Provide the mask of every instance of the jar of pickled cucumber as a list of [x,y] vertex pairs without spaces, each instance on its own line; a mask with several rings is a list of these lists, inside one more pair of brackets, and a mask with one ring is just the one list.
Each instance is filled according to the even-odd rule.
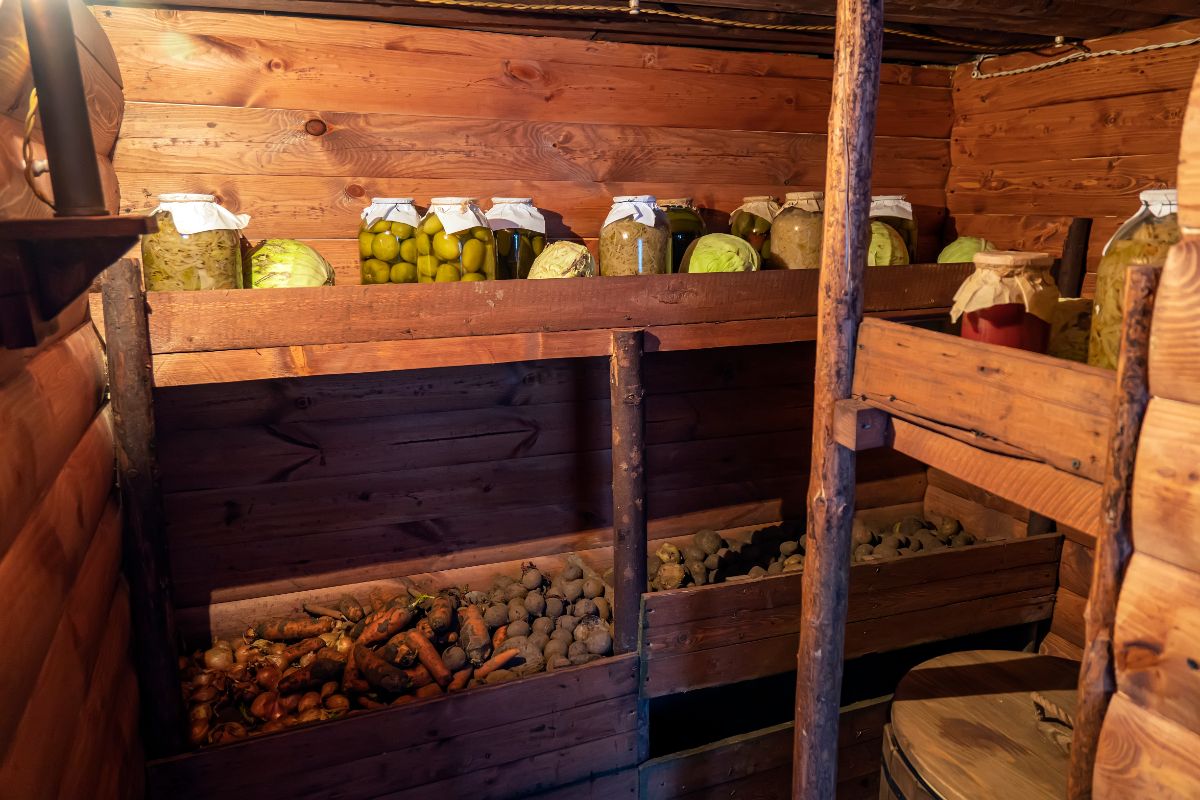
[[602,276],[619,276],[665,274],[670,273],[670,234],[665,212],[657,205],[654,196],[614,196],[612,206],[600,234],[599,245],[599,269]]
[[767,269],[819,269],[823,234],[823,192],[793,192],[786,195],[784,205],[771,225],[771,239]]
[[362,284],[416,283],[418,277],[416,241],[416,228],[420,218],[411,198],[373,198],[369,206],[363,210],[358,238]]
[[1180,240],[1181,234],[1177,216],[1177,190],[1146,190],[1140,194],[1141,208],[1120,227],[1105,247],[1097,271],[1095,294],[1089,337],[1087,361],[1090,365],[1116,369],[1123,314],[1123,294],[1126,269],[1132,264],[1163,264],[1170,247]]
[[684,254],[691,243],[706,233],[706,227],[693,203],[691,198],[660,200],[659,205],[665,212],[671,236],[671,272],[679,272]]
[[885,223],[899,234],[904,242],[910,261],[916,260],[918,233],[917,221],[914,216],[911,203],[907,201],[904,195],[889,195],[887,196],[873,196],[869,213],[870,218]]
[[743,203],[731,214],[730,221],[731,233],[748,242],[759,255],[762,262],[766,263],[770,258],[772,249],[770,240],[773,221],[782,209],[772,196],[749,196],[743,198]]
[[429,209],[419,223],[415,237],[417,255],[418,281],[422,283],[490,280],[496,278],[496,244],[488,222],[473,198],[453,197],[433,198]]
[[219,205],[213,195],[195,194],[164,194],[159,197],[160,204],[152,213],[157,222],[158,232],[142,236],[141,249],[145,283],[147,291],[178,291],[243,288],[243,280],[239,232],[249,224],[250,216],[236,215]]
[[546,224],[542,213],[535,207],[531,198],[516,198],[494,197],[486,216],[496,241],[496,279],[527,278],[535,258],[544,250],[546,243]]

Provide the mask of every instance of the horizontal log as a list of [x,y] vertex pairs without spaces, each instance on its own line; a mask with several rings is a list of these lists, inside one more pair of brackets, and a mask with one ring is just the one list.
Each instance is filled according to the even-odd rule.
[[1196,466],[1200,461],[1200,406],[1154,396],[1147,410],[1139,440],[1132,498],[1133,527],[1137,551],[1194,571],[1200,571],[1200,541],[1196,537],[1181,535],[1180,531],[1195,531],[1200,524],[1200,488],[1197,484]]
[[1124,694],[1119,692],[1114,696],[1106,714],[1097,753],[1093,790],[1098,797],[1155,797],[1164,800],[1184,800],[1194,795],[1196,785],[1200,785],[1200,763],[1195,756],[1200,750],[1200,734],[1139,707]]
[[1103,473],[1111,423],[1109,411],[1113,389],[1112,372],[1013,348],[995,346],[879,320],[865,320],[860,328],[853,393],[879,407],[971,432],[981,441],[1011,446],[1068,473],[1099,481]]
[[1200,348],[1194,328],[1197,311],[1197,299],[1200,295],[1200,240],[1189,238],[1172,248],[1162,273],[1155,302],[1149,359],[1150,387],[1152,396],[1194,403],[1200,402]]

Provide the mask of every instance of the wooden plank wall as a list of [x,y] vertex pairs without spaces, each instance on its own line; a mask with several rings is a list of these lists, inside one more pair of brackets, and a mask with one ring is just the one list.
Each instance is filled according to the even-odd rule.
[[[952,224],[958,234],[984,236],[1003,248],[1043,250],[1059,255],[1072,216],[1094,217],[1088,266],[1094,271],[1102,247],[1124,220],[1137,210],[1140,190],[1175,186],[1181,130],[1188,89],[1200,60],[1200,46],[1194,45],[1125,56],[1107,57],[1019,75],[981,80],[972,79],[970,63],[957,68],[953,81],[955,114],[947,195]],[[1091,50],[1125,49],[1200,36],[1200,19],[1087,42]],[[998,71],[1028,66],[1045,59],[1020,54],[987,60],[984,71]]]
[[[709,226],[721,231],[742,196],[822,188],[831,61],[807,57],[623,44],[413,27],[376,22],[97,6],[95,10],[113,42],[126,81],[127,111],[115,158],[125,212],[145,211],[161,191],[215,192],[228,207],[252,215],[249,238],[286,237],[311,241],[337,268],[339,282],[357,282],[357,214],[372,196],[414,195],[422,205],[436,195],[531,195],[547,213],[551,236],[594,241],[613,195],[636,193],[691,197],[708,210]],[[949,70],[884,66],[875,171],[876,191],[907,193],[916,205],[923,232],[920,258],[932,261],[941,243],[951,117]]]

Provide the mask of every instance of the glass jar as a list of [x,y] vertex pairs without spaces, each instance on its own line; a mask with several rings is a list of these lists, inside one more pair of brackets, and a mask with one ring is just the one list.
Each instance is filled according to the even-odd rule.
[[432,198],[430,207],[420,222],[416,235],[418,281],[422,283],[490,280],[496,278],[496,245],[488,222],[473,198],[451,197]]
[[1181,234],[1177,216],[1177,198],[1175,190],[1147,190],[1140,194],[1141,208],[1120,227],[1104,248],[1102,259],[1098,265],[1087,360],[1090,365],[1116,369],[1123,313],[1123,294],[1126,270],[1132,263],[1151,264],[1164,264],[1169,248],[1180,240]]
[[964,281],[955,296],[950,318],[955,322],[962,316],[962,338],[1042,353],[1046,351],[1051,327],[1059,297],[1059,292],[1049,271],[1054,261],[1048,254],[1010,251],[981,251],[974,256],[975,272]]
[[772,223],[769,256],[765,266],[771,269],[819,269],[823,234],[823,192],[794,192],[787,194],[781,210]]
[[361,284],[416,283],[418,277],[416,241],[416,227],[419,222],[419,215],[411,198],[373,198],[369,206],[363,210],[358,236],[361,278]]
[[706,233],[706,227],[693,203],[691,198],[660,200],[659,205],[665,212],[671,236],[671,272],[679,273],[684,254],[692,242]]
[[159,196],[160,204],[152,213],[158,223],[158,232],[141,237],[141,252],[145,284],[148,291],[180,291],[243,288],[243,277],[239,233],[249,222],[249,216],[233,214],[218,204],[213,195],[193,194],[164,194]]
[[514,198],[494,197],[486,216],[496,241],[496,255],[497,259],[496,274],[497,279],[527,278],[534,261],[544,250],[546,243],[545,231],[546,227],[543,215],[533,204],[532,198]]
[[870,218],[883,222],[899,233],[905,245],[909,260],[915,260],[917,251],[918,228],[911,205],[903,195],[889,195],[887,196],[873,196],[869,213]]
[[620,196],[615,198],[599,237],[599,269],[602,276],[619,276],[665,274],[670,273],[670,234],[666,214],[657,205],[654,196]]
[[769,260],[771,252],[770,238],[773,221],[780,211],[780,207],[771,196],[749,196],[743,198],[743,204],[731,214],[730,221],[731,233],[748,242],[759,255],[763,263]]

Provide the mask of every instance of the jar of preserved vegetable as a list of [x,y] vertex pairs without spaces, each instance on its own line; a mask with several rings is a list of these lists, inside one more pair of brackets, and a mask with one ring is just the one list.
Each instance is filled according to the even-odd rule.
[[823,192],[794,192],[787,194],[781,210],[773,222],[771,228],[770,256],[766,264],[767,268],[780,269],[819,269],[823,231]]
[[659,201],[659,205],[665,212],[671,236],[671,272],[679,272],[684,254],[691,243],[706,233],[706,227],[693,203],[691,198],[679,198]]
[[780,211],[780,205],[770,196],[749,196],[743,198],[743,204],[731,214],[730,221],[731,233],[746,241],[755,249],[764,263],[770,259],[772,249],[770,240],[773,221]]
[[362,220],[358,236],[361,274],[361,284],[416,283],[418,278],[416,239],[416,227],[421,220],[411,198],[373,198],[369,206],[362,211]]
[[497,258],[496,275],[498,279],[527,278],[535,258],[542,253],[546,243],[545,231],[546,225],[542,213],[534,206],[531,198],[514,198],[494,197],[486,216],[496,241],[496,252]]
[[1060,293],[1049,273],[1053,260],[1048,254],[1010,251],[981,251],[974,256],[975,272],[964,281],[955,295],[951,315],[953,322],[962,317],[962,334],[965,338],[1037,352],[1045,352]]
[[496,250],[495,241],[487,220],[472,198],[452,197],[432,198],[430,207],[420,222],[415,236],[417,253],[418,281],[423,283],[434,282],[475,281],[496,279]]
[[1102,258],[1098,266],[1087,359],[1090,365],[1116,369],[1123,312],[1123,294],[1126,269],[1132,264],[1163,264],[1170,247],[1180,240],[1181,234],[1177,216],[1177,192],[1172,190],[1145,190],[1140,194],[1141,208],[1120,227],[1104,248]]
[[883,222],[899,233],[905,245],[910,261],[916,259],[918,234],[917,222],[914,216],[911,203],[907,201],[904,195],[890,195],[888,196],[873,196],[869,213],[870,218]]
[[147,291],[172,291],[243,288],[243,281],[239,232],[249,224],[250,216],[235,215],[218,204],[213,195],[197,194],[164,194],[159,197],[160,205],[152,212],[158,224],[158,232],[141,237],[142,264]]
[[602,276],[619,276],[665,274],[670,273],[670,234],[665,212],[657,205],[654,196],[620,196],[613,198],[613,203],[600,234],[599,243],[599,269]]

